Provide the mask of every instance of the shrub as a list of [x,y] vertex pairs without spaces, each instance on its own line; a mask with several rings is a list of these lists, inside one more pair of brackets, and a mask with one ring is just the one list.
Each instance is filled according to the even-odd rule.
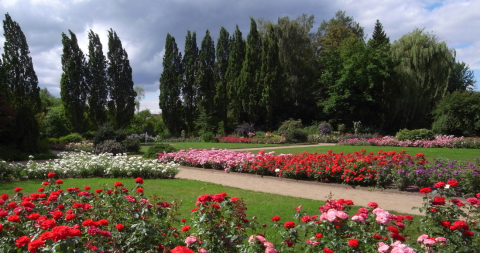
[[247,137],[249,133],[254,133],[255,131],[254,125],[253,124],[243,123],[245,124],[238,125],[234,131],[236,133],[244,137]]
[[141,147],[140,146],[140,141],[137,139],[128,139],[127,137],[127,139],[123,141],[123,146],[126,148],[127,152],[139,152]]
[[281,134],[286,134],[286,133],[295,129],[298,129],[302,127],[302,124],[300,119],[296,121],[292,119],[289,120],[285,121],[284,121],[280,127],[279,126],[278,133]]
[[164,151],[168,153],[173,152],[177,151],[176,150],[175,148],[168,144],[165,144],[161,143],[150,147],[149,148],[146,153],[144,153],[143,157],[145,158],[154,159],[158,158],[158,154],[161,153],[165,152]]
[[289,143],[296,143],[307,142],[308,140],[308,135],[304,132],[299,129],[295,129],[290,131],[289,131],[285,134],[286,142]]
[[73,133],[59,138],[59,143],[79,142],[81,142],[83,140],[81,135],[77,133]]
[[322,122],[324,123],[320,123],[318,127],[319,131],[322,135],[327,135],[331,133],[332,131],[332,126],[328,123]]
[[344,133],[346,130],[346,125],[344,124],[339,124],[337,127],[337,131],[341,133]]
[[116,139],[116,134],[113,128],[110,124],[107,123],[99,127],[95,135],[94,140],[94,145],[96,145],[106,140],[111,140]]
[[126,131],[123,129],[119,129],[115,131],[115,136],[116,134],[115,138],[117,142],[122,142],[127,139],[127,135],[128,135]]
[[116,140],[106,140],[96,145],[94,151],[96,153],[111,153],[114,155],[119,154],[127,152],[126,151],[125,147],[120,143],[115,141]]
[[212,132],[207,132],[205,133],[201,136],[203,141],[206,142],[212,142],[214,138],[213,139],[214,135]]
[[45,141],[49,144],[52,144],[59,143],[59,142],[58,138],[45,138],[44,141]]
[[426,129],[417,129],[413,130],[404,129],[400,131],[396,134],[396,138],[401,141],[410,140],[430,140],[435,138],[433,131]]

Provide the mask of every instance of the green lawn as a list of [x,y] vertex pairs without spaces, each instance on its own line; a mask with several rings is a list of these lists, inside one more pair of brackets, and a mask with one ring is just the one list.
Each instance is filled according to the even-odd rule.
[[[264,151],[268,152],[273,151],[277,154],[300,154],[304,152],[315,153],[313,152],[322,153],[327,153],[328,149],[336,153],[342,152],[345,153],[352,153],[364,149],[368,152],[372,152],[376,153],[381,150],[386,151],[392,151],[394,150],[399,152],[403,150],[407,151],[407,153],[413,156],[421,152],[429,160],[436,158],[446,158],[450,160],[456,160],[470,162],[474,162],[474,158],[480,157],[480,149],[462,149],[440,148],[431,148],[409,147],[368,146],[339,146],[319,146],[313,147],[291,148],[280,149],[270,148],[265,148]],[[251,150],[252,153],[258,153],[258,150]]]
[[[238,143],[216,143],[196,142],[174,142],[170,143],[167,143],[174,147],[178,150],[186,150],[190,148],[197,149],[209,149],[213,148],[220,149],[234,149],[245,148],[268,147],[273,147],[285,145],[286,144],[260,144]],[[147,151],[149,146],[141,146],[141,152],[145,152]]]
[[[224,192],[232,197],[236,196],[244,200],[248,208],[246,212],[248,219],[252,219],[253,215],[257,217],[257,221],[261,224],[266,223],[271,225],[271,217],[277,215],[281,217],[281,222],[289,221],[295,221],[298,225],[299,221],[294,220],[295,207],[302,205],[302,211],[306,211],[310,215],[320,214],[318,207],[322,206],[326,202],[301,198],[285,196],[274,194],[258,192],[198,181],[182,179],[145,179],[143,184],[147,198],[155,194],[165,201],[182,200],[183,203],[180,209],[181,216],[179,217],[188,219],[190,215],[190,210],[194,208],[197,197],[206,193],[213,194]],[[84,186],[90,186],[92,191],[105,186],[112,189],[114,182],[120,181],[129,189],[133,188],[135,184],[133,179],[119,179],[89,178],[87,179],[63,179],[64,183],[61,188],[64,189],[79,186],[82,190]],[[10,195],[14,194],[13,188],[21,186],[24,194],[36,192],[41,185],[42,180],[28,180],[19,182],[1,182],[0,187],[0,194],[6,193]],[[418,224],[420,216],[414,216],[415,223],[402,234],[411,235],[413,239],[419,235],[415,228]],[[354,206],[349,213],[351,215],[357,213],[359,206]],[[318,193],[321,194],[328,195],[328,193]],[[268,231],[269,234],[274,231]]]

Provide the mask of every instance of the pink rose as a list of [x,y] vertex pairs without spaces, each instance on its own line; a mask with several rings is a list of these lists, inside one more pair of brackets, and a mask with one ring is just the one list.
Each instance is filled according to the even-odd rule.
[[191,247],[189,246],[197,241],[197,240],[195,236],[190,236],[185,239],[185,243],[187,244],[187,247]]

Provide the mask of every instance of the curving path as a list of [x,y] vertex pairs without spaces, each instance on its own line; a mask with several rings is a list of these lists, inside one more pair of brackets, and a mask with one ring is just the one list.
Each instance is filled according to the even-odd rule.
[[343,198],[352,200],[355,205],[365,206],[371,201],[377,202],[381,208],[399,212],[403,214],[420,214],[418,210],[411,210],[412,206],[421,207],[423,202],[423,196],[417,193],[401,192],[397,190],[389,190],[362,188],[355,189],[350,186],[345,185],[293,180],[289,179],[272,177],[262,177],[258,175],[239,173],[229,173],[219,170],[197,168],[180,166],[180,172],[175,178],[188,179],[214,183],[238,188],[304,198],[316,200],[327,200],[327,196],[331,193],[334,199],[338,199]]

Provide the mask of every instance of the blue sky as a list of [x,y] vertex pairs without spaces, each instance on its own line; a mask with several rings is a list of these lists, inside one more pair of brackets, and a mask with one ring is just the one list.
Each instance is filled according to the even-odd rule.
[[[147,97],[141,102],[141,109],[149,109],[154,113],[158,113],[159,79],[161,73],[165,39],[168,32],[175,38],[182,51],[187,30],[196,31],[198,45],[208,28],[216,41],[222,25],[232,34],[237,23],[246,38],[249,30],[250,17],[276,21],[279,17],[288,16],[293,19],[304,13],[315,16],[314,33],[322,20],[330,20],[338,10],[344,10],[365,28],[366,34],[370,36],[376,20],[379,19],[392,42],[417,28],[422,28],[436,35],[450,47],[456,50],[457,60],[465,62],[474,71],[476,78],[480,80],[480,39],[478,27],[480,23],[480,0],[448,0],[444,1],[430,0],[339,0],[335,1],[327,0],[201,0],[143,0],[139,1],[119,0],[0,0],[0,7],[2,14],[9,13],[13,20],[18,22],[27,38],[40,86],[45,87],[54,95],[59,96],[59,83],[62,71],[60,59],[62,50],[61,33],[68,33],[68,28],[77,35],[81,49],[86,53],[88,44],[87,33],[90,29],[99,34],[106,54],[107,38],[107,31],[111,28],[116,31],[129,55],[135,84],[144,88]],[[5,39],[0,35],[0,49]]]

